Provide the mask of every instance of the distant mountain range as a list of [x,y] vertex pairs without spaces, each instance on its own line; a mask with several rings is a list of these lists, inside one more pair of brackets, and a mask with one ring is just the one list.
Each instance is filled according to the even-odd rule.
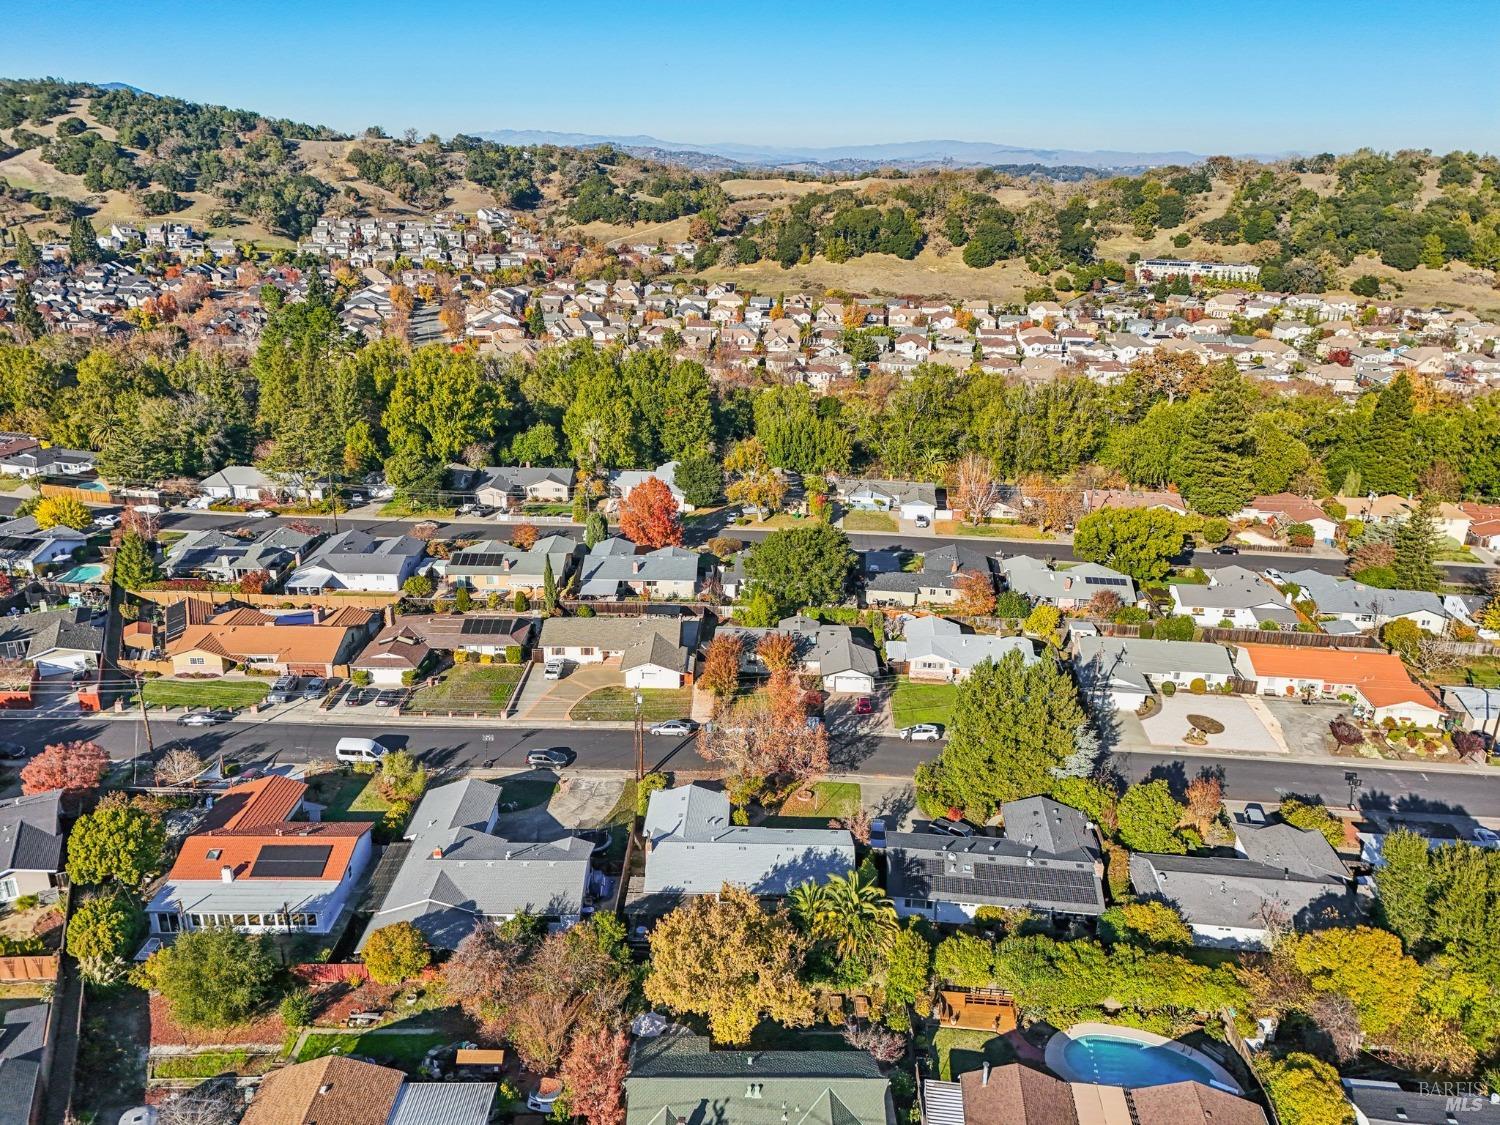
[[968,167],[1029,165],[1044,168],[1122,171],[1176,164],[1195,164],[1205,156],[1187,151],[1142,152],[1101,150],[1039,149],[984,142],[935,140],[824,147],[769,146],[734,143],[692,143],[668,141],[648,135],[609,135],[527,130],[491,130],[478,135],[510,146],[547,145],[582,147],[609,144],[633,154],[708,169],[756,167],[836,170],[845,172],[878,167],[922,167],[943,166]]

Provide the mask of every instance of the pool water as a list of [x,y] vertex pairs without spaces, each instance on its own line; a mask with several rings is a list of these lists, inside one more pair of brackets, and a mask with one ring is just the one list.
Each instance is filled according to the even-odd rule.
[[1188,1057],[1162,1046],[1152,1046],[1131,1040],[1096,1034],[1087,1034],[1068,1040],[1063,1055],[1066,1064],[1080,1079],[1100,1084],[1130,1087],[1149,1087],[1189,1080],[1211,1085],[1216,1082],[1214,1075],[1205,1067]]
[[59,575],[55,579],[58,583],[65,584],[98,583],[103,580],[106,570],[103,563],[89,563],[78,565]]

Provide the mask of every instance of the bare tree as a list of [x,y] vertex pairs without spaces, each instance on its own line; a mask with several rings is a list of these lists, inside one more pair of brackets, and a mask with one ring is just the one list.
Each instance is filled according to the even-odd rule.
[[155,777],[158,784],[165,786],[187,785],[204,771],[205,765],[203,759],[193,751],[185,747],[179,747],[167,751],[157,763]]
[[857,1049],[867,1051],[877,1062],[888,1065],[898,1061],[905,1055],[907,1042],[906,1036],[873,1023],[862,1023],[851,1019],[845,1024],[842,1035],[846,1042]]
[[960,458],[953,467],[950,494],[952,505],[962,510],[964,522],[977,526],[985,519],[1000,497],[1000,489],[994,477],[989,460],[978,453],[969,453]]
[[211,1081],[179,1093],[158,1107],[158,1125],[235,1125],[242,1117],[245,1107],[244,1100],[231,1081]]

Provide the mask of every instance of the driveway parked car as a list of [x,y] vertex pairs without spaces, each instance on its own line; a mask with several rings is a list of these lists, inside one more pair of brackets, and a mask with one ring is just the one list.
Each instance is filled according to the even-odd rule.
[[939,741],[943,734],[943,728],[937,724],[916,724],[899,730],[898,735],[901,739],[911,741]]
[[397,706],[401,701],[403,693],[394,689],[387,689],[377,692],[373,700],[375,706],[384,708]]
[[329,684],[325,678],[315,677],[308,680],[302,689],[302,698],[309,700],[320,699],[327,691]]
[[102,529],[111,529],[117,526],[120,522],[120,518],[117,514],[107,513],[94,518],[92,522],[92,526]]
[[565,766],[571,762],[574,756],[570,749],[563,747],[554,747],[550,748],[536,748],[527,752],[526,761],[529,766],[544,768],[559,768]]
[[855,715],[864,716],[872,715],[875,710],[874,700],[868,696],[861,696],[855,700],[854,709]]
[[952,819],[944,817],[939,817],[929,822],[928,831],[937,834],[961,837],[972,837],[978,833],[978,829],[973,825],[961,819]]
[[209,726],[230,721],[234,716],[234,711],[219,709],[192,711],[179,717],[176,721],[177,725],[188,726]]
[[342,701],[344,707],[353,707],[366,705],[374,701],[380,693],[374,689],[351,687]]
[[276,679],[266,697],[265,702],[274,704],[291,702],[296,697],[299,681],[297,677],[292,675],[284,675]]
[[674,719],[655,724],[650,729],[650,734],[654,736],[667,736],[684,737],[692,734],[698,729],[698,724],[690,719]]

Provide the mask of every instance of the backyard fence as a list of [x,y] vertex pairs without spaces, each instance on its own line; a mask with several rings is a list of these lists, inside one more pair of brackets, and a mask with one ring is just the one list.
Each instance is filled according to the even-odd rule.
[[363,963],[351,962],[341,963],[329,962],[327,963],[307,963],[291,966],[290,973],[299,980],[308,984],[323,984],[344,982],[353,978],[368,979],[369,971]]
[[[1212,627],[1202,627],[1197,634],[1202,642],[1225,644],[1246,644],[1253,643],[1293,647],[1384,650],[1383,646],[1373,637],[1361,634],[1342,636],[1304,632]],[[1142,637],[1142,625],[1108,622],[1095,622],[1105,635],[1115,637]]]
[[59,957],[55,955],[40,955],[38,956],[16,956],[0,957],[0,982],[9,983],[28,981],[52,981],[57,979],[59,968]]

